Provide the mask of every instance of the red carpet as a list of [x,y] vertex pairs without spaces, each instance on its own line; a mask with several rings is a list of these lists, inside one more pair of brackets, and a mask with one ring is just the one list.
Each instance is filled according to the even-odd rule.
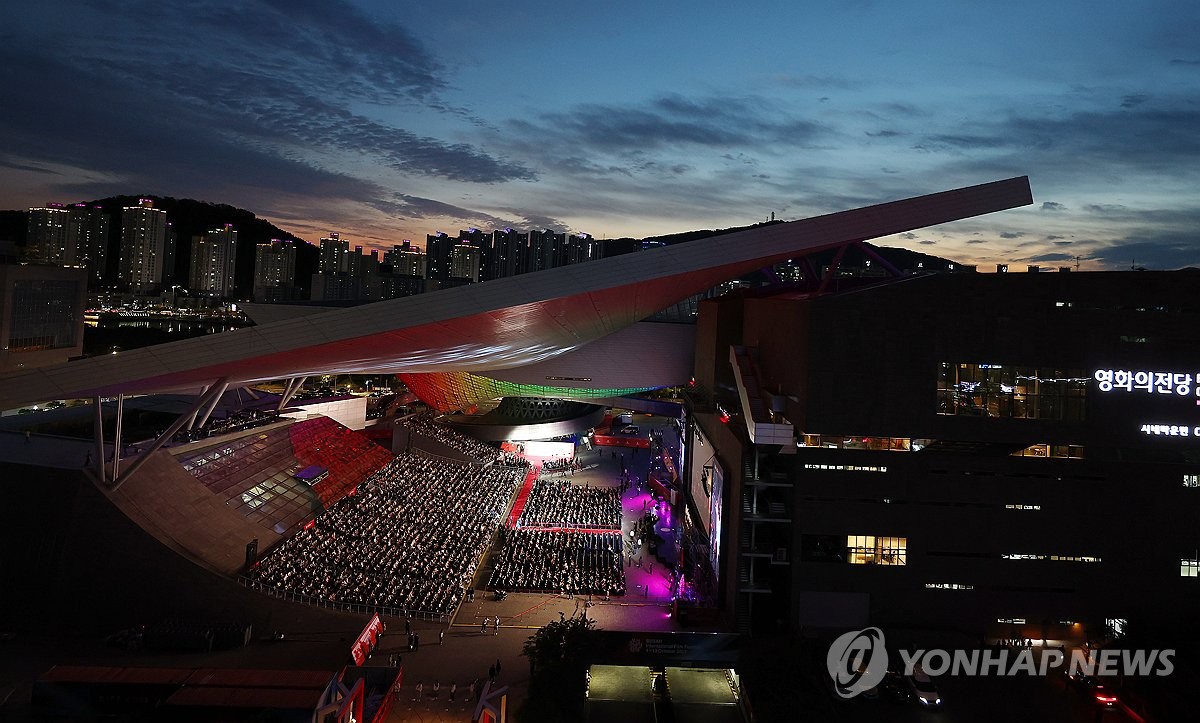
[[517,522],[527,502],[528,498],[531,493],[534,483],[537,479],[541,466],[539,463],[531,467],[512,507],[507,525],[510,528],[515,528]]

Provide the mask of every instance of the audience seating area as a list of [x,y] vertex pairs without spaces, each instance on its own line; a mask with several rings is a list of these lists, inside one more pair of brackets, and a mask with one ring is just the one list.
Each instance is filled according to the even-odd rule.
[[519,528],[546,527],[617,530],[621,530],[621,503],[619,490],[615,488],[600,488],[573,484],[566,480],[537,479],[518,519]]
[[549,531],[530,529],[517,529],[505,531],[505,545],[493,558],[494,565],[489,585],[496,589],[578,594],[624,595],[626,591],[622,537],[619,530],[608,533],[589,533],[574,531]]
[[455,431],[446,426],[437,424],[430,413],[421,413],[404,418],[402,422],[409,431],[436,441],[466,456],[478,464],[492,463],[502,456],[498,448]]
[[515,489],[525,476],[524,469],[495,466],[482,467],[427,458],[417,454],[401,454],[357,489],[353,495],[343,498],[310,526],[275,548],[251,571],[254,582],[277,593],[313,602],[367,606],[392,615],[409,614],[441,618],[452,613],[470,584],[478,564],[500,526]]

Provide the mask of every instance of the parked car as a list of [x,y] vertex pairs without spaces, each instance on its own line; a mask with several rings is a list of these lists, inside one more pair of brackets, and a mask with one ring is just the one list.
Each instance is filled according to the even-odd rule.
[[943,703],[941,696],[932,680],[918,663],[911,674],[905,677],[916,701],[923,707],[930,708],[940,708]]
[[888,672],[878,687],[881,693],[882,698],[890,702],[899,703],[911,703],[914,699],[913,691],[905,679],[901,674],[893,672]]
[[1119,699],[1114,692],[1097,679],[1079,671],[1073,671],[1067,674],[1068,684],[1085,696],[1091,698],[1098,705],[1105,708],[1115,707]]

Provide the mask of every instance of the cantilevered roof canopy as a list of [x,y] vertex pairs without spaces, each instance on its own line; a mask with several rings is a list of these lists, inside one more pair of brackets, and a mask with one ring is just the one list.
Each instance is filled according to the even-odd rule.
[[720,282],[801,254],[1030,204],[1032,199],[1027,176],[1004,180],[698,240],[662,248],[345,309],[333,310],[248,328],[41,368],[0,379],[0,409],[41,400],[169,391],[192,391],[222,378],[232,385],[319,374],[467,371],[474,372],[512,368],[556,357],[614,332]]

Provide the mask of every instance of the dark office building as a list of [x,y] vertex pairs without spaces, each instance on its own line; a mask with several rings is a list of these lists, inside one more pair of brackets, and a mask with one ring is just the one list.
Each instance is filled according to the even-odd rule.
[[704,543],[717,578],[712,594],[744,631],[882,625],[954,627],[980,635],[1065,639],[1136,621],[1177,620],[1191,626],[1200,577],[1200,385],[1200,273],[1182,272],[942,274],[902,280],[844,293],[763,295],[733,294],[702,302],[697,332],[696,383],[689,439],[691,565],[701,567]]

